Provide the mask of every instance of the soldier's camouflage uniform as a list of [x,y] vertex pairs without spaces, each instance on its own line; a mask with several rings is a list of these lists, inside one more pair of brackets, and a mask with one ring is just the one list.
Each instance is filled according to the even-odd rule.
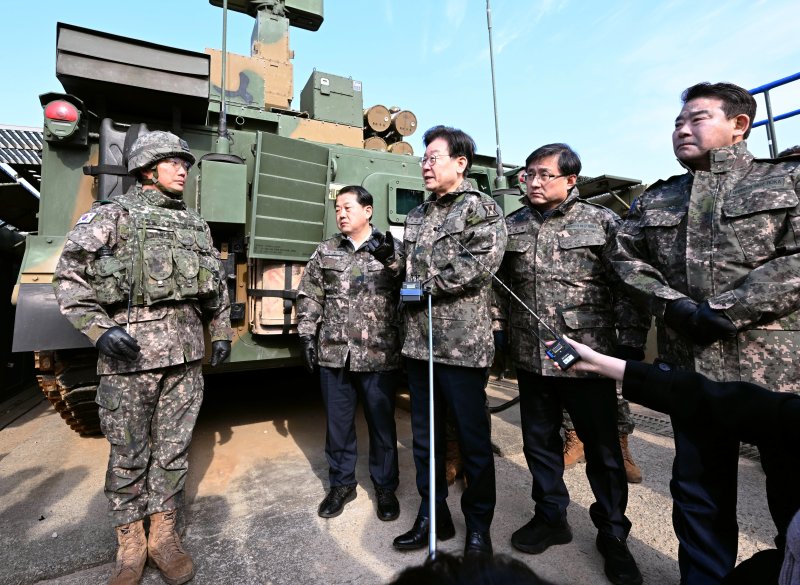
[[[502,211],[493,199],[476,191],[466,180],[455,191],[437,199],[433,196],[407,214],[405,228],[406,278],[420,278],[433,296],[433,350],[434,362],[467,367],[487,367],[491,365],[494,353],[490,311],[492,296],[492,276],[487,270],[496,271],[502,259],[507,237]],[[411,359],[428,360],[428,329],[427,304],[406,306],[406,336],[402,354]],[[482,267],[459,246],[459,241],[487,268]]]
[[[658,320],[659,358],[685,369],[694,370],[716,381],[745,381],[759,384],[776,391],[797,392],[800,375],[800,238],[800,159],[756,160],[743,142],[709,151],[710,170],[689,172],[652,185],[632,208],[620,230],[612,265],[622,280],[640,294]],[[736,518],[738,441],[693,426],[684,428],[673,422],[676,450],[671,487],[674,502],[673,519],[679,542],[679,562],[683,583],[719,582],[735,565],[738,537]],[[724,312],[738,329],[736,337],[701,346],[694,345],[663,324],[664,309],[670,301],[686,297]],[[761,446],[761,462],[768,477],[777,476],[786,464],[777,451]],[[788,525],[792,513],[771,501],[770,510],[780,533]],[[786,490],[796,499],[797,485],[777,486]],[[776,541],[779,551],[784,543]]]
[[394,414],[396,392],[401,364],[398,308],[401,270],[403,255],[400,242],[395,239],[395,260],[387,267],[368,252],[364,243],[356,250],[352,241],[340,233],[320,243],[307,264],[298,291],[298,333],[317,338],[317,360],[320,367],[320,383],[326,411],[326,457],[329,462],[329,487],[356,485],[357,446],[355,424],[356,406],[360,395],[369,431],[369,468],[374,487],[394,491],[399,483],[397,441]]
[[[640,348],[645,344],[649,323],[625,295],[621,294],[610,265],[610,251],[613,246],[619,219],[614,213],[605,208],[580,199],[577,187],[573,190],[546,221],[525,196],[520,200],[524,205],[507,217],[508,241],[505,257],[497,276],[551,328],[604,353],[612,355],[617,344]],[[509,296],[505,290],[497,286],[493,310],[494,328],[508,331],[510,354],[517,367],[546,376],[597,378],[596,375],[569,370],[562,372],[546,356],[546,348],[537,340],[551,340],[552,336],[519,302]]]
[[720,381],[750,381],[774,390],[797,392],[800,375],[800,312],[800,160],[756,160],[743,142],[711,151],[711,172],[692,172],[655,183],[645,192],[622,224],[613,266],[625,283],[642,294],[653,314],[660,320],[667,302],[687,296],[699,303],[708,299],[711,308],[723,310],[740,332],[735,339],[719,341],[703,347],[695,347],[659,322],[659,351],[661,359]]
[[[180,507],[187,466],[187,453],[203,394],[201,362],[204,355],[203,320],[208,322],[211,341],[230,340],[230,304],[218,252],[213,247],[209,227],[196,212],[186,209],[183,200],[169,198],[158,190],[134,186],[127,193],[96,204],[82,216],[68,236],[54,275],[55,291],[62,313],[94,343],[111,327],[122,326],[137,340],[142,350],[135,361],[122,361],[100,354],[97,367],[101,378],[97,393],[101,427],[111,445],[105,492],[109,499],[112,523],[119,527],[151,514]],[[128,324],[128,283],[132,273],[135,281]]]
[[399,369],[401,364],[398,305],[400,283],[399,279],[403,258],[401,244],[395,240],[395,263],[388,268],[373,257],[363,246],[354,251],[352,243],[341,233],[319,244],[306,266],[298,292],[298,334],[317,337],[318,365],[334,368],[344,368],[349,357],[349,370],[356,372],[373,372]]
[[[445,418],[449,412],[454,420],[464,458],[463,472],[468,483],[460,502],[468,530],[489,533],[496,499],[494,464],[486,405],[485,384],[494,353],[491,323],[492,274],[498,269],[504,253],[507,236],[501,209],[491,197],[475,190],[466,179],[454,191],[438,197],[434,194],[407,214],[404,235],[406,280],[419,279],[430,293],[432,305],[435,412],[436,500],[438,518],[449,517],[446,500],[448,490],[445,478]],[[414,457],[418,491],[421,497],[419,516],[429,517],[429,461],[430,457],[428,395],[428,315],[426,298],[422,303],[404,305],[406,334],[403,348],[409,379]],[[477,259],[473,258],[461,246],[465,246]]]
[[535,515],[553,525],[565,520],[569,497],[563,478],[564,458],[560,437],[563,405],[569,412],[583,442],[587,462],[586,473],[597,501],[591,507],[591,517],[599,532],[625,539],[631,524],[625,516],[627,501],[627,483],[617,428],[617,398],[614,382],[589,373],[559,369],[546,356],[546,349],[540,342],[554,339],[541,322],[558,332],[604,353],[613,354],[617,345],[642,348],[646,339],[649,322],[620,290],[621,285],[610,268],[609,253],[614,245],[619,218],[608,209],[580,199],[578,189],[573,187],[565,200],[547,214],[540,213],[526,196],[521,198],[522,206],[507,217],[508,243],[498,277],[543,321],[538,321],[521,303],[496,284],[493,310],[494,328],[508,331],[509,353],[517,366],[524,451],[533,481],[532,497],[536,504]]

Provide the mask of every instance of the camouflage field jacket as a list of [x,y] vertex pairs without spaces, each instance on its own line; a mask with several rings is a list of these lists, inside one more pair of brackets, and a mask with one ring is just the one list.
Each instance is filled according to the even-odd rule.
[[[154,301],[149,306],[133,306],[128,331],[139,342],[141,352],[137,360],[131,362],[112,359],[101,354],[98,361],[98,373],[102,375],[150,370],[202,359],[205,352],[203,322],[208,322],[211,341],[231,340],[229,296],[218,252],[214,249],[209,228],[196,212],[186,209],[184,201],[169,198],[156,190],[143,190],[136,185],[122,197],[125,206],[113,201],[95,203],[90,211],[83,215],[67,236],[64,248],[55,270],[53,282],[60,310],[74,326],[94,342],[110,328],[117,325],[126,327],[128,320],[127,298],[129,265],[139,274],[142,270],[142,261],[135,251],[150,247],[152,232],[158,231],[158,247],[174,245],[163,243],[173,238],[191,238],[192,243],[173,247],[203,247],[209,257],[216,259],[216,266],[205,266],[210,270],[217,269],[217,290],[213,306],[205,305],[201,299]],[[151,226],[136,232],[140,239],[135,246],[129,245],[135,230],[126,206],[133,201],[143,208],[157,207],[159,221],[169,220],[170,226]],[[186,266],[172,265],[181,255],[174,252],[163,256],[170,262],[162,262],[154,257],[153,274],[160,269],[164,274],[181,271],[181,278],[187,271]],[[107,269],[107,260],[118,259],[118,253],[126,250],[134,255],[120,263],[119,271]],[[182,281],[185,290],[197,288],[189,278]],[[109,290],[123,286],[123,296]],[[194,274],[202,270],[201,265],[192,263]],[[187,228],[198,223],[202,225],[202,231]],[[175,225],[187,226],[186,230],[174,230]],[[110,256],[100,253],[102,247]]]
[[696,348],[669,328],[659,326],[659,351],[663,359],[721,381],[751,381],[779,391],[796,391],[800,375],[800,211],[800,157],[777,160],[755,160],[744,142],[710,152],[711,171],[692,172],[654,183],[636,203],[619,231],[613,266],[623,281],[641,294],[655,316],[662,317],[667,302],[687,296],[698,302],[708,300],[712,308],[724,311],[740,331],[735,339]]
[[342,233],[319,244],[306,266],[298,291],[298,333],[317,337],[317,355],[319,365],[334,368],[344,367],[349,355],[349,370],[358,372],[383,371],[397,369],[401,364],[398,308],[402,254],[401,244],[395,239],[396,261],[387,267],[373,257],[362,244],[357,251]]
[[[568,197],[545,219],[530,203],[526,196],[521,199],[523,206],[506,217],[508,244],[498,277],[553,330],[604,353],[612,353],[617,344],[641,348],[645,343],[650,317],[636,307],[620,291],[621,284],[611,270],[609,256],[615,240],[619,218],[610,210],[580,199],[577,188],[573,188]],[[536,339],[553,340],[552,335],[515,299],[495,283],[495,301],[493,309],[494,328],[508,332],[509,352],[517,367],[547,376],[588,377],[593,375],[573,371],[561,372],[545,357],[545,347]]]
[[[456,190],[437,199],[435,195],[431,195],[426,202],[410,211],[406,218],[404,237],[406,279],[415,278],[421,279],[432,296],[433,356],[435,362],[466,367],[489,367],[494,355],[491,325],[492,274],[498,269],[505,250],[507,236],[501,209],[490,196],[476,191],[466,179]],[[405,304],[406,335],[402,353],[405,357],[428,360],[428,320],[426,299],[420,304]],[[471,252],[481,264],[471,257]]]

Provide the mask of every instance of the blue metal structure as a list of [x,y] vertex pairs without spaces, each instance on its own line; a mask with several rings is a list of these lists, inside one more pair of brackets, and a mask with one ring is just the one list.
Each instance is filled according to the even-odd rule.
[[800,114],[800,109],[795,110],[777,116],[773,116],[769,91],[775,88],[800,79],[800,72],[792,75],[749,90],[750,95],[764,94],[765,101],[767,112],[767,119],[756,122],[752,126],[753,128],[765,125],[767,126],[767,134],[771,157],[776,158],[779,151],[774,126],[774,122],[795,116]]

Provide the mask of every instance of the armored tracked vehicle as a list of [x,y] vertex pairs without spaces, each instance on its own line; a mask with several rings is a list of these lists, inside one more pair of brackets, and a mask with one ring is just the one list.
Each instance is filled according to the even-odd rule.
[[[41,389],[70,426],[82,435],[99,433],[96,404],[96,349],[60,315],[51,286],[52,275],[67,233],[94,202],[125,191],[132,184],[125,168],[126,151],[141,132],[167,129],[186,139],[199,162],[190,172],[184,194],[188,205],[198,210],[210,225],[228,275],[234,337],[231,359],[217,369],[222,372],[299,365],[300,357],[295,325],[295,296],[305,262],[320,241],[337,231],[331,201],[343,186],[357,183],[370,191],[375,199],[373,223],[401,238],[405,214],[425,197],[418,161],[403,138],[415,130],[414,114],[375,106],[365,109],[361,82],[345,76],[314,71],[301,92],[298,109],[294,107],[292,52],[289,47],[289,27],[317,30],[323,22],[323,0],[229,0],[227,8],[251,15],[255,20],[249,57],[211,49],[202,54],[61,23],[57,27],[56,75],[65,92],[40,95],[44,118],[44,141],[38,233],[29,237],[14,299],[17,306],[13,351],[35,351]],[[494,158],[479,156],[470,178],[508,211],[516,204],[516,167],[500,168],[507,181],[499,180]]]

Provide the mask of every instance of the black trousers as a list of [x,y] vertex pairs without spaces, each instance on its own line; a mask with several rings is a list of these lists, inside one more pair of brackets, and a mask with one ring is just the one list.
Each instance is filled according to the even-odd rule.
[[521,420],[525,458],[532,475],[532,498],[536,504],[535,513],[549,523],[555,523],[565,518],[569,495],[563,479],[564,466],[563,441],[560,433],[562,418],[562,405],[570,413],[577,434],[584,444],[587,477],[596,500],[590,507],[590,516],[599,532],[625,539],[632,525],[625,515],[628,497],[628,489],[617,429],[617,401],[614,381],[606,379],[541,376],[518,368]]
[[[678,556],[682,585],[717,585],[734,568],[738,549],[737,495],[739,439],[718,432],[699,417],[686,421],[673,416],[672,423],[675,439],[675,456],[670,487],[673,499],[673,526],[679,542]],[[771,515],[778,531],[775,541],[779,552],[784,550],[788,525],[800,506],[800,464],[797,460],[796,446],[767,441],[758,445],[763,469],[766,475],[767,499]]]
[[[494,457],[491,445],[490,424],[486,414],[486,399],[485,386],[487,369],[434,364],[434,419],[436,465],[435,474],[436,483],[435,498],[438,514],[449,515],[446,501],[448,490],[445,475],[445,420],[448,411],[452,412],[463,463],[463,470],[468,484],[461,497],[461,505],[468,530],[489,531],[493,517],[496,499]],[[418,513],[429,518],[429,461],[430,455],[429,432],[429,370],[427,361],[406,359],[411,403],[411,418],[413,437],[413,451],[418,491],[422,499]]]
[[330,487],[356,484],[355,471],[357,456],[357,445],[355,423],[356,406],[360,395],[369,433],[369,462],[370,476],[375,486],[395,491],[399,482],[397,440],[394,412],[395,408],[395,395],[399,378],[398,371],[378,372],[350,372],[348,368],[337,368],[319,367],[322,395],[327,414],[326,455],[329,465]]

